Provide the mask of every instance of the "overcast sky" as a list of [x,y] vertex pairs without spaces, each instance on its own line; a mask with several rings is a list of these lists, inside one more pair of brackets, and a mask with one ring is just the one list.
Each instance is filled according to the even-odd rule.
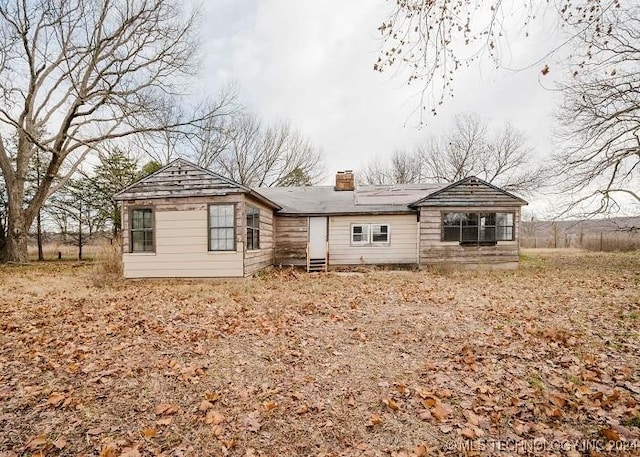
[[[487,63],[458,74],[455,83],[455,98],[447,100],[435,118],[427,114],[427,126],[419,130],[417,117],[411,115],[419,104],[419,86],[407,87],[404,77],[377,73],[372,69],[381,45],[377,28],[387,16],[394,2],[378,0],[211,0],[206,2],[203,20],[203,91],[213,91],[230,81],[234,81],[243,102],[267,121],[288,120],[324,152],[328,183],[337,170],[362,168],[371,158],[385,158],[396,148],[410,148],[427,135],[445,132],[456,113],[476,112],[499,126],[506,120],[525,132],[541,161],[550,152],[554,110],[558,100],[550,77],[541,77],[542,63],[521,71],[493,70]],[[553,45],[553,34],[542,24],[531,37],[511,43],[505,62],[510,67],[519,68],[535,62]]]

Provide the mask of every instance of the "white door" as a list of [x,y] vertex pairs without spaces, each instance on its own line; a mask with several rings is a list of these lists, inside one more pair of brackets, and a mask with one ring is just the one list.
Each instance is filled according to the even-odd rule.
[[309,217],[309,257],[312,259],[322,259],[326,258],[327,226],[327,217]]

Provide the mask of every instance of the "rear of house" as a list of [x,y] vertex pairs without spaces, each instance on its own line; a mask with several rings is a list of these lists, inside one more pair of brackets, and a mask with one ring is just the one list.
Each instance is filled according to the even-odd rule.
[[274,210],[279,206],[246,187],[180,159],[173,162],[117,194],[115,198],[122,203],[123,251],[124,276],[128,278],[157,277],[241,277],[250,275],[273,263],[274,241]]
[[467,178],[445,187],[438,184],[419,184],[388,186],[355,186],[353,172],[338,172],[335,186],[319,186],[251,189],[183,160],[179,159],[118,193],[115,198],[122,202],[124,277],[237,277],[248,276],[269,265],[300,265],[311,271],[323,271],[331,267],[354,265],[415,265],[452,264],[464,266],[517,267],[520,208],[526,201],[474,177]]

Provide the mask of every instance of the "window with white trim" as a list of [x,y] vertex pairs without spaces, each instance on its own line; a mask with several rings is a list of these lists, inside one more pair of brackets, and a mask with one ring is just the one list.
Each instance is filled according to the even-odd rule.
[[211,204],[208,209],[209,215],[209,251],[235,251],[235,205],[231,204]]
[[351,224],[351,244],[369,244],[369,224]]
[[371,224],[372,243],[389,243],[389,224]]
[[373,245],[388,244],[390,239],[390,228],[389,224],[351,224],[351,244],[356,245]]

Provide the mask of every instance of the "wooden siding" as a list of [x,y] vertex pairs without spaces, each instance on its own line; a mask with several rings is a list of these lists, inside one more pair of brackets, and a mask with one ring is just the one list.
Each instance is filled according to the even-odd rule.
[[183,160],[178,159],[156,172],[141,180],[118,194],[117,198],[121,200],[130,199],[194,196],[208,196],[223,195],[230,192],[242,192],[246,189],[221,176]]
[[[472,266],[485,265],[497,267],[515,268],[519,259],[519,235],[520,207],[483,206],[481,211],[492,212],[514,212],[514,241],[500,241],[494,246],[462,246],[457,242],[449,242],[441,241],[442,231],[442,208],[421,207],[420,212],[420,266],[449,264]],[[446,212],[474,212],[480,209],[476,206],[467,205],[456,207],[446,208]]]
[[436,192],[417,203],[416,206],[456,206],[475,207],[498,206],[519,207],[527,202],[506,192],[485,183],[475,178],[469,178],[449,187]]
[[[333,216],[329,218],[329,265],[385,264],[417,264],[418,224],[416,214],[403,215],[355,216]],[[360,223],[367,224],[388,224],[390,228],[390,243],[383,245],[351,245],[351,225]]]
[[253,199],[247,198],[242,208],[243,228],[246,238],[246,206],[251,206],[260,210],[259,217],[260,235],[260,249],[256,250],[246,250],[244,256],[244,275],[249,276],[264,268],[273,264],[274,256],[274,237],[273,210],[265,205]]
[[155,216],[155,253],[127,253],[123,255],[125,277],[130,278],[153,277],[234,277],[243,276],[243,255],[244,243],[238,242],[236,251],[228,252],[208,252],[207,209],[182,209],[175,211],[156,211]]
[[276,213],[275,222],[275,255],[274,263],[277,265],[306,265],[306,249],[308,241],[308,217],[304,216],[278,216]]

